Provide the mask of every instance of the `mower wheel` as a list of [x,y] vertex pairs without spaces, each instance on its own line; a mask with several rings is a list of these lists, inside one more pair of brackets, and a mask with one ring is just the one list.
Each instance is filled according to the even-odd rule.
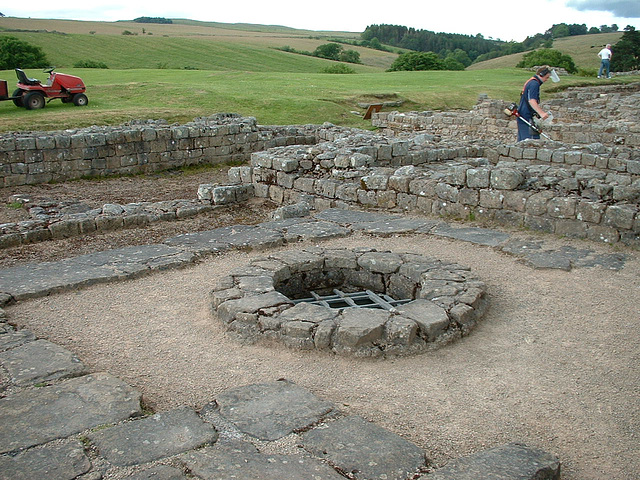
[[73,102],[75,106],[86,106],[88,103],[88,99],[86,95],[81,93],[73,95]]
[[24,107],[23,100],[23,95],[24,91],[21,89],[17,89],[12,93],[13,101],[14,105],[18,107]]
[[44,108],[45,104],[45,98],[43,94],[36,91],[32,91],[25,94],[23,101],[24,105],[28,110],[32,110]]

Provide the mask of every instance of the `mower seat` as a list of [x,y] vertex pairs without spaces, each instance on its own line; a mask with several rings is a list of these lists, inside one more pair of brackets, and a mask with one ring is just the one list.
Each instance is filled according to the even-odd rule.
[[28,78],[23,70],[19,68],[15,68],[19,83],[21,83],[27,85],[40,85],[41,83],[38,79],[30,78]]

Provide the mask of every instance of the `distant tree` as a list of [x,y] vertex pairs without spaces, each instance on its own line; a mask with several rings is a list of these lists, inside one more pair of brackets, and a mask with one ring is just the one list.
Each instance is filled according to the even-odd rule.
[[628,71],[640,69],[640,32],[636,30],[633,26],[627,26],[622,37],[612,48],[613,54],[611,61],[611,67],[613,71]]
[[546,65],[563,68],[569,73],[576,73],[577,69],[573,60],[569,55],[563,54],[557,50],[546,48],[541,49],[530,52],[524,55],[522,61],[515,66],[518,68],[530,68],[535,66]]
[[313,56],[337,61],[341,61],[351,63],[361,63],[360,58],[360,54],[354,50],[344,50],[341,44],[335,43],[327,43],[317,47],[313,53]]
[[344,64],[335,64],[330,66],[323,69],[321,73],[338,74],[354,74],[356,73],[354,69]]
[[329,43],[318,46],[314,51],[314,56],[327,59],[334,60],[339,60],[340,52],[344,49],[340,44],[334,43]]
[[170,19],[169,19],[161,17],[139,17],[133,20],[133,21],[137,23],[144,23],[165,24],[171,24],[174,22]]
[[551,29],[546,32],[550,33],[553,38],[559,38],[568,37],[570,34],[569,26],[565,23],[561,24],[553,25]]
[[339,60],[345,62],[350,63],[354,63],[358,64],[361,63],[360,56],[359,52],[358,52],[354,50],[344,50],[340,53],[339,58]]
[[612,26],[602,25],[600,27],[599,32],[595,32],[598,33],[608,33],[617,32],[619,29],[618,25],[614,24],[610,25]]
[[549,33],[555,38],[559,38],[569,36],[583,35],[587,34],[588,30],[585,24],[568,24],[563,23],[559,24],[555,24],[545,33]]
[[588,30],[586,24],[570,24],[569,27],[570,36],[584,35],[587,34]]
[[16,68],[42,68],[47,67],[49,63],[44,53],[40,47],[32,45],[11,36],[0,36],[0,70],[6,70]]
[[454,51],[449,53],[445,58],[446,59],[450,58],[455,61],[461,64],[465,67],[471,65],[472,61],[468,53],[461,49],[455,49]]
[[388,71],[412,71],[435,70],[445,70],[445,66],[443,61],[439,56],[432,52],[408,52],[400,55],[392,64]]
[[461,71],[465,69],[465,65],[464,65],[450,56],[449,56],[444,59],[443,64],[445,70],[456,71]]
[[373,37],[369,42],[369,47],[371,48],[380,50],[383,46],[382,45],[377,37]]

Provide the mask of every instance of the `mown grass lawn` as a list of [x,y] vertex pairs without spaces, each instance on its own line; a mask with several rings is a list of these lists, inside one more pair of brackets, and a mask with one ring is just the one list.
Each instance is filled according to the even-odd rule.
[[[80,76],[87,83],[88,107],[76,107],[53,99],[44,109],[31,111],[16,107],[11,101],[0,102],[0,131],[53,130],[99,125],[113,125],[132,120],[160,119],[183,123],[198,117],[224,112],[256,117],[259,123],[285,125],[329,122],[340,125],[370,128],[371,123],[362,119],[363,110],[357,103],[379,103],[387,101],[403,101],[402,106],[386,108],[404,111],[471,109],[476,103],[479,95],[486,93],[492,98],[516,101],[522,85],[531,73],[517,69],[483,70],[476,71],[386,72],[336,75],[316,73],[255,72],[151,69],[108,70],[70,68],[63,71]],[[10,93],[16,87],[15,71],[0,71],[0,78],[8,80]],[[578,77],[562,77],[561,86],[595,81]],[[26,70],[29,76],[46,80],[46,74],[37,70]],[[550,92],[552,87],[545,86],[542,91]]]

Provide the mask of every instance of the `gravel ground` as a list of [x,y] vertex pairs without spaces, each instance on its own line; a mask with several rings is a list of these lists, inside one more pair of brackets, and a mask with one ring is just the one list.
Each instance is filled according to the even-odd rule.
[[[640,359],[638,296],[640,292],[640,263],[636,252],[628,250],[629,259],[621,272],[588,267],[571,271],[534,270],[506,254],[490,248],[429,236],[378,238],[358,236],[322,242],[327,247],[369,246],[386,250],[416,252],[468,265],[487,284],[491,307],[478,327],[467,337],[437,351],[415,356],[382,360],[350,358],[242,342],[226,331],[209,312],[207,296],[213,279],[267,252],[234,252],[209,258],[188,268],[23,302],[7,308],[11,321],[78,353],[91,370],[110,372],[142,391],[147,404],[159,411],[185,404],[200,407],[230,387],[286,378],[331,401],[348,414],[358,414],[418,444],[438,467],[450,459],[516,440],[558,455],[563,464],[563,480],[640,479],[640,380],[637,366]],[[560,246],[567,241],[544,237],[552,245]],[[606,251],[609,247],[589,244],[590,249]]]
[[[28,301],[6,308],[12,322],[77,353],[93,371],[109,371],[143,392],[145,401],[159,412],[180,405],[202,406],[230,387],[286,378],[331,401],[347,413],[360,415],[417,443],[438,467],[453,458],[512,441],[521,441],[558,455],[563,463],[563,480],[640,479],[640,341],[639,324],[640,264],[637,250],[623,250],[629,257],[623,270],[616,272],[593,267],[570,271],[533,270],[513,257],[490,248],[429,236],[378,238],[358,236],[324,242],[325,247],[371,246],[383,250],[416,252],[467,265],[488,285],[491,306],[481,324],[467,337],[437,351],[416,356],[382,360],[344,358],[316,352],[303,352],[262,345],[246,345],[224,330],[209,313],[207,298],[211,280],[268,252],[235,252],[213,257],[188,268]],[[195,173],[175,173],[100,181],[79,181],[0,190],[0,223],[28,218],[28,211],[10,206],[14,193],[58,200],[80,199],[89,205],[194,198],[200,183],[226,183],[226,169],[216,169]],[[240,223],[256,223],[267,219],[273,205],[256,200],[248,205],[222,209],[206,215],[177,222],[162,222],[143,230],[128,230],[0,250],[0,267],[43,261],[128,245],[159,242],[173,235]],[[595,251],[610,252],[611,246],[580,243]],[[553,247],[572,243],[550,237],[541,237]]]

